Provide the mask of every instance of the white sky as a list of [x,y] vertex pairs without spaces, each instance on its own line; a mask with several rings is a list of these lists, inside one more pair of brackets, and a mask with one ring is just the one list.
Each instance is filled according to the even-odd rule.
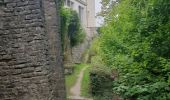
[[[95,6],[96,14],[101,11],[101,2],[100,4],[101,0],[95,0],[95,4],[96,2]],[[96,25],[97,27],[101,26],[101,25],[103,22],[103,18],[99,17],[97,17],[96,20]]]

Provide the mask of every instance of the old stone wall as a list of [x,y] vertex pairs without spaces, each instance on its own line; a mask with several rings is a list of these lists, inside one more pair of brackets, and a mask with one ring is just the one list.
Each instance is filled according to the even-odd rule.
[[56,0],[0,0],[0,100],[65,100],[65,88],[62,62],[60,37],[59,32],[59,25],[60,27],[59,18],[59,3],[62,1]]
[[85,58],[84,60],[84,57],[87,53],[87,51],[90,47],[93,40],[97,35],[96,28],[94,27],[90,27],[86,29],[86,37],[83,43],[80,44],[72,48],[72,62],[75,63],[80,63],[84,62]]

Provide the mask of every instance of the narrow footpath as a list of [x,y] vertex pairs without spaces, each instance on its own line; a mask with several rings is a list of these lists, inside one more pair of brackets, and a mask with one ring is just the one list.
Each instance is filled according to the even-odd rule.
[[70,91],[72,95],[73,96],[69,96],[69,100],[91,100],[81,96],[81,82],[83,78],[84,72],[88,67],[89,66],[85,67],[81,70],[79,76],[78,74],[78,78],[75,85],[70,89]]

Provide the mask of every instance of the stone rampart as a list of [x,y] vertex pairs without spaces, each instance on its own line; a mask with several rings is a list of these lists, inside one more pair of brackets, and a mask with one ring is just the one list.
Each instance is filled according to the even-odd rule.
[[63,69],[61,49],[60,32],[60,26],[59,19],[60,21],[59,12],[59,3],[62,1],[56,0],[0,0],[0,100],[65,100],[65,89]]

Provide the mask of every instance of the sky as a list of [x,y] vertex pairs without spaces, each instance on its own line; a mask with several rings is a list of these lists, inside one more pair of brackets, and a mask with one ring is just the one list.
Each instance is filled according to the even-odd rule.
[[[101,11],[101,2],[100,4],[101,0],[95,0],[95,6],[96,14],[97,16],[97,13]],[[96,25],[98,27],[100,27],[103,22],[103,18],[99,17],[96,16]]]

